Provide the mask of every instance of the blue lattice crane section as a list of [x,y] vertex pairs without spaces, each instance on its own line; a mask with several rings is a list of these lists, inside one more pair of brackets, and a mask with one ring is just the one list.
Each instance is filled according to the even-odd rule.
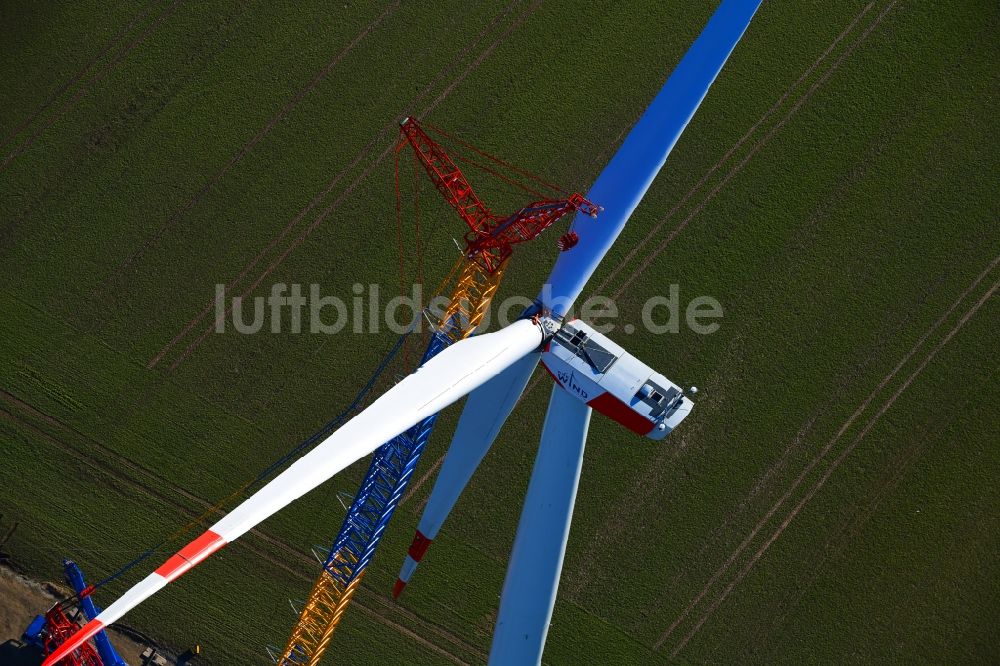
[[[313,664],[317,663],[357,588],[411,477],[433,429],[437,415],[427,418],[385,444],[377,450],[331,549],[279,663],[286,664]],[[421,361],[422,365],[458,339],[453,326],[461,317],[452,316],[446,328],[435,331]]]

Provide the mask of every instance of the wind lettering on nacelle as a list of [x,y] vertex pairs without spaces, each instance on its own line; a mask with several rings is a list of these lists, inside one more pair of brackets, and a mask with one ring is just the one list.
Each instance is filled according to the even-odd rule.
[[574,381],[575,377],[575,373],[572,372],[568,373],[560,370],[557,374],[558,379],[564,388],[571,390],[582,397],[585,400],[589,398],[588,392],[580,385]]

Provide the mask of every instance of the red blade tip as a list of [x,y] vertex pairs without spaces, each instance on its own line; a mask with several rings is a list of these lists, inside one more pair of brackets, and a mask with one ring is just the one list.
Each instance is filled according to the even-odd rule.
[[398,599],[398,598],[406,586],[406,582],[398,578],[393,587],[392,593],[393,599]]

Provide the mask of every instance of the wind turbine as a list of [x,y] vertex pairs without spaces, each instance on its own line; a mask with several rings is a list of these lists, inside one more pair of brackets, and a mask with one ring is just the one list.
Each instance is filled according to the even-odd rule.
[[559,256],[541,296],[522,318],[502,330],[458,341],[418,368],[124,594],[44,660],[43,666],[55,665],[97,633],[230,542],[413,425],[470,395],[394,593],[398,594],[515,405],[540,359],[555,380],[502,594],[490,659],[495,664],[540,663],[558,584],[592,409],[596,409],[641,434],[661,440],[686,417],[694,405],[676,385],[582,322],[564,320],[567,313],[636,208],[752,18],[761,0],[724,0],[599,177],[586,197],[604,208],[598,219],[578,214],[572,224],[579,243]]
[[[686,417],[693,405],[677,386],[580,321],[565,322],[540,353],[529,354],[470,394],[392,593],[398,598],[519,399],[540,359],[555,381],[504,584],[489,662],[503,664],[539,664],[555,600],[578,482],[591,410],[596,409],[648,438],[662,439]],[[560,254],[538,302],[538,311],[558,321],[566,314],[624,227],[757,10],[760,0],[724,0],[587,194],[587,199],[604,207],[598,219],[577,215],[572,225],[580,240],[572,250]]]

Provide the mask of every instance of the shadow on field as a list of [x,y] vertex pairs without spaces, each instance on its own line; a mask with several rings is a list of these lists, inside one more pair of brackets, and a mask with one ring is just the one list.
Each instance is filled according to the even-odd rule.
[[0,664],[7,666],[39,666],[42,662],[43,656],[40,650],[36,647],[24,644],[17,640],[13,639],[9,639],[0,645]]

